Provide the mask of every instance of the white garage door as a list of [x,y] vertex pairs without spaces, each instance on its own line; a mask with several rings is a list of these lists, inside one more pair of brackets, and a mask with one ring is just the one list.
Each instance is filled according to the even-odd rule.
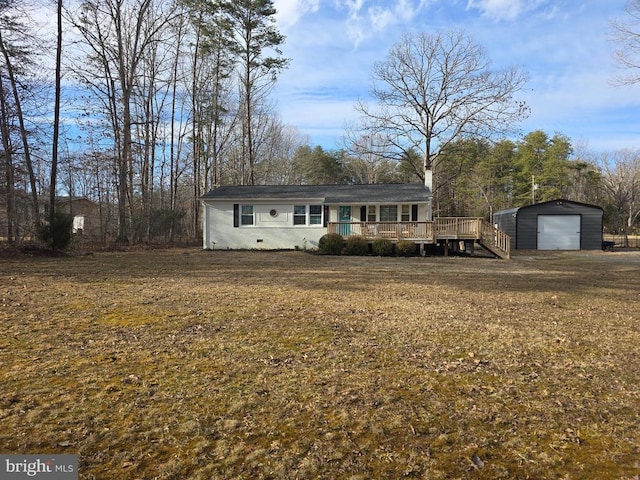
[[581,219],[581,215],[539,215],[538,220],[537,245],[539,250],[580,250],[580,239]]

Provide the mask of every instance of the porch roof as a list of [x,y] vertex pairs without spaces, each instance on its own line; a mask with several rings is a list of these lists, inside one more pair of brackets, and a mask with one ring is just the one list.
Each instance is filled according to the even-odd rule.
[[269,185],[247,186],[220,186],[210,191],[200,198],[204,200],[225,201],[256,201],[315,200],[320,200],[327,204],[368,204],[391,203],[426,203],[432,197],[423,184],[370,184],[368,185]]

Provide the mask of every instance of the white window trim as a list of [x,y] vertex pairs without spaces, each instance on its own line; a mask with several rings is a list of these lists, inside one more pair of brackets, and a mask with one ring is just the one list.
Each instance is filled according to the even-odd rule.
[[[399,218],[400,216],[399,214],[401,210],[401,204],[382,204],[379,206],[378,213],[378,221],[387,223],[387,222],[391,223],[395,223],[399,222]],[[381,212],[383,207],[396,207],[396,220],[381,220]]]
[[[412,207],[413,203],[402,203],[398,204],[392,203],[380,203],[382,204],[367,205],[367,221],[371,222],[375,220],[369,220],[369,209],[372,207],[376,209],[375,222],[382,222],[381,217],[381,210],[385,207],[396,207],[396,212],[397,218],[396,223],[403,222],[411,221]],[[402,207],[408,207],[409,220],[402,220]]]
[[[321,204],[305,204],[305,224],[297,224],[293,223],[292,227],[308,227],[323,228],[324,220],[324,206]],[[320,222],[313,224],[311,222],[311,206],[320,206]],[[302,204],[294,204],[293,209],[292,222],[295,222],[295,217],[301,217],[302,214],[295,215],[295,208],[303,206]],[[315,216],[316,214],[312,214]]]
[[[239,208],[240,210],[239,215],[240,213],[239,226],[242,227],[255,227],[256,225],[256,218],[255,205],[251,204],[240,204]],[[243,217],[248,216],[250,215],[248,214],[244,214],[243,212],[243,208],[246,207],[251,207],[252,212],[251,215],[252,219],[252,223],[248,224],[243,222]]]
[[[366,221],[371,222],[377,222],[379,217],[379,205],[367,205],[366,217]],[[372,215],[373,219],[371,221],[370,218]]]

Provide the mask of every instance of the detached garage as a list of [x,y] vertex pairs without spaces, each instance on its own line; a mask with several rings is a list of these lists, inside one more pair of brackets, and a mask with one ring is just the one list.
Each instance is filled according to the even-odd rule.
[[603,209],[597,206],[561,199],[496,212],[493,217],[494,224],[510,236],[511,240],[511,249],[523,250],[527,249],[550,250],[600,250],[602,246],[603,216]]

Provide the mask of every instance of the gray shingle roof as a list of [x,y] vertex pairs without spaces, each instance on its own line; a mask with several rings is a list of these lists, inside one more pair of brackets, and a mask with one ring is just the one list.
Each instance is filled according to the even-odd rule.
[[299,200],[308,199],[319,200],[327,204],[358,204],[396,202],[400,203],[421,202],[426,202],[431,196],[422,184],[373,184],[369,185],[296,185],[220,186],[210,191],[200,199],[205,200],[238,201],[252,200],[257,201],[270,201],[277,200],[282,201],[291,199]]

